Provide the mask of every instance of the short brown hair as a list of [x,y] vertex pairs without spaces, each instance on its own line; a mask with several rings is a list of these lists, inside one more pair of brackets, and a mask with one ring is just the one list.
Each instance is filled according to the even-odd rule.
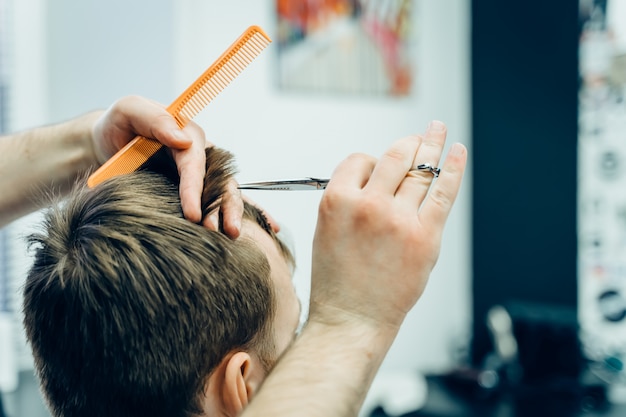
[[[94,189],[79,186],[65,202],[50,209],[45,218],[43,231],[28,238],[35,256],[24,290],[24,323],[45,397],[53,413],[62,417],[93,416],[188,416],[200,412],[199,399],[207,377],[230,350],[272,346],[271,323],[276,308],[268,260],[253,243],[242,239],[232,241],[220,232],[212,232],[183,218],[175,175],[145,171],[110,179]],[[203,205],[210,208],[216,204],[233,172],[230,154],[216,150],[208,153],[208,172]]]

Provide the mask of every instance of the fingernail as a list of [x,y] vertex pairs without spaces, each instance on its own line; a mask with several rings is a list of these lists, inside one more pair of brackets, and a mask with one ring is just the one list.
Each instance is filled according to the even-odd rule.
[[217,211],[215,211],[209,215],[209,220],[211,224],[214,229],[212,230],[219,230],[219,212]]
[[179,141],[187,143],[191,141],[190,140],[180,129],[176,129],[172,131],[173,136]]
[[234,228],[239,232],[241,231],[241,227],[242,227],[241,223],[241,219],[237,218],[239,219],[234,220],[233,223]]
[[429,131],[438,132],[445,130],[445,125],[443,122],[436,120],[434,120],[429,123],[428,128]]

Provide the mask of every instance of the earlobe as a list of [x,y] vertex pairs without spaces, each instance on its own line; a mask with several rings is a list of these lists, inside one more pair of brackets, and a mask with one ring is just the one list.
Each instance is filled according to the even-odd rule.
[[252,358],[247,352],[240,351],[232,355],[228,360],[225,371],[225,380],[223,397],[224,401],[224,405],[230,415],[236,415],[240,414],[250,401],[254,393],[262,381],[263,376],[257,368],[261,366],[256,362]]

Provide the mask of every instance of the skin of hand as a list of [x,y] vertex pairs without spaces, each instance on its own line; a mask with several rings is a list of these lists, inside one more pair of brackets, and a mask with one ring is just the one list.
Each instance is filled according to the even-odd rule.
[[[398,140],[379,160],[363,155],[352,155],[337,168],[321,201],[317,228],[314,241],[310,320],[341,321],[343,314],[349,322],[354,319],[370,321],[380,326],[398,327],[424,291],[429,276],[438,258],[444,226],[459,189],[466,162],[466,149],[460,144],[452,145],[439,177],[433,184],[434,176],[426,171],[408,171],[422,162],[438,166],[446,136],[446,127],[440,122],[432,122],[423,137],[415,136]],[[326,317],[326,311],[331,311],[331,317]]]
[[[64,196],[81,177],[105,162],[119,150],[138,135],[158,140],[170,150],[178,167],[181,178],[180,193],[184,216],[194,222],[199,222],[201,216],[200,199],[205,171],[205,148],[214,145],[205,140],[204,131],[192,121],[182,130],[162,105],[138,96],[129,96],[120,99],[105,111],[94,111],[61,123],[29,129],[0,137],[0,228],[20,217],[39,209],[49,202],[52,195]],[[216,231],[221,217],[224,233],[235,240],[240,233],[244,199],[233,178],[217,209],[202,220],[202,225]],[[267,220],[277,233],[280,225],[269,215]]]
[[243,201],[234,179],[222,199],[219,210],[202,219],[200,200],[205,172],[205,147],[214,145],[206,141],[204,132],[195,122],[190,122],[181,130],[175,120],[161,104],[136,96],[128,96],[117,101],[103,113],[93,126],[92,133],[93,152],[99,164],[103,163],[135,137],[139,135],[157,140],[169,148],[178,168],[180,176],[180,195],[184,215],[190,221],[198,223],[202,220],[203,225],[213,230],[218,230],[219,215],[222,214],[224,231],[230,238],[237,238],[240,233],[243,210]]
[[422,162],[438,166],[447,131],[442,122],[432,122],[424,135],[408,137],[395,142],[379,161],[369,156],[358,154],[352,155],[337,167],[325,191],[320,204],[313,248],[311,297],[308,321],[293,345],[282,357],[242,416],[356,416],[374,377],[390,347],[407,313],[421,296],[438,257],[444,225],[460,187],[467,159],[467,149],[461,144],[452,144],[437,180],[427,171],[408,171]]

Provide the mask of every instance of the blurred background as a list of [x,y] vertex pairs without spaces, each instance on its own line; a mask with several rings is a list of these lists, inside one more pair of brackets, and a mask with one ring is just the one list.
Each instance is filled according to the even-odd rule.
[[[355,151],[379,156],[395,139],[423,131],[433,118],[448,125],[448,144],[461,141],[469,148],[470,162],[461,192],[446,227],[441,255],[425,294],[407,318],[380,372],[362,414],[469,415],[457,407],[433,404],[433,392],[461,395],[465,402],[500,401],[528,386],[559,387],[558,393],[574,394],[573,411],[599,410],[626,400],[623,394],[622,356],[626,341],[624,283],[626,276],[626,176],[621,162],[626,155],[623,87],[626,80],[624,25],[626,12],[617,0],[595,0],[503,3],[495,0],[233,0],[228,2],[189,0],[80,1],[0,0],[0,128],[4,133],[61,121],[98,108],[106,108],[123,95],[138,94],[168,105],[216,59],[249,25],[260,25],[274,42],[195,119],[214,143],[236,154],[240,182],[306,176],[328,177],[339,162]],[[39,219],[37,212],[0,230],[0,388],[8,416],[48,416],[40,398],[20,323],[20,288],[31,261],[23,240]],[[311,244],[321,192],[249,192],[250,196],[277,219],[294,245],[298,265],[294,280],[300,298],[308,300]],[[594,383],[580,382],[590,369]]]

